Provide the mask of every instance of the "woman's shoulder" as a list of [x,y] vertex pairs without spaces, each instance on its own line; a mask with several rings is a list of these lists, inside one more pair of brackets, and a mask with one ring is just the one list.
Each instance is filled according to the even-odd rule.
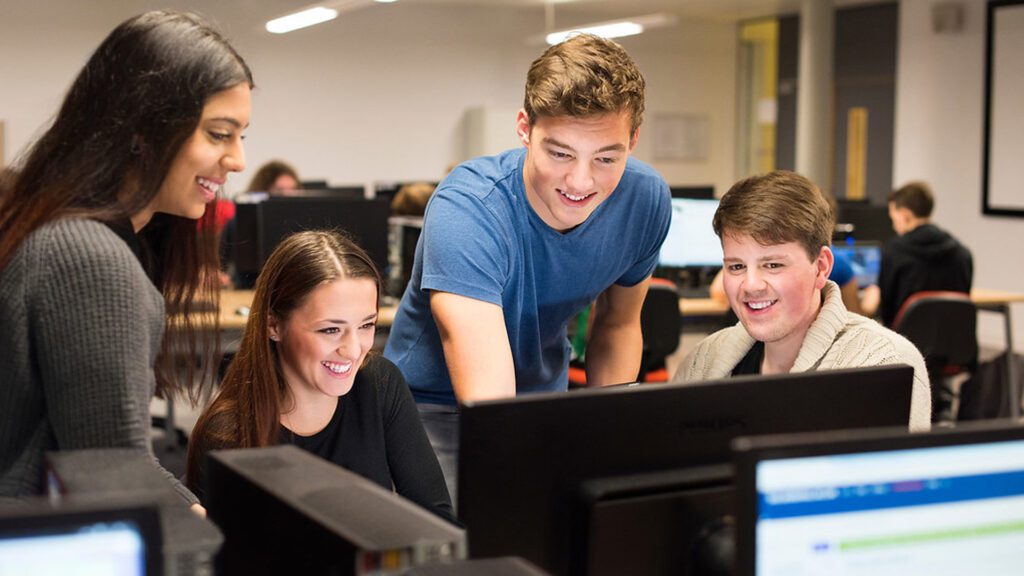
[[43,252],[57,264],[65,264],[69,266],[94,266],[101,265],[108,269],[134,268],[138,266],[137,259],[131,249],[119,235],[107,225],[93,220],[81,218],[63,218],[47,223],[32,233],[26,240],[25,249],[30,252]]
[[356,394],[369,396],[370,391],[376,392],[375,396],[383,403],[387,404],[394,401],[396,397],[404,393],[408,394],[408,386],[401,372],[396,365],[386,358],[379,354],[374,354],[367,357],[357,375],[357,385],[352,389]]

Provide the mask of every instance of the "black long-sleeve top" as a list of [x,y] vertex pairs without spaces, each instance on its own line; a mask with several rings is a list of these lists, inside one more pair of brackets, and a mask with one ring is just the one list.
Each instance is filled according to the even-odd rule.
[[357,373],[351,392],[339,398],[335,413],[327,426],[315,435],[306,437],[295,434],[281,426],[281,443],[290,443],[358,474],[412,501],[449,521],[456,523],[451,502],[440,466],[424,430],[407,384],[397,367],[387,359],[378,356],[368,360]]

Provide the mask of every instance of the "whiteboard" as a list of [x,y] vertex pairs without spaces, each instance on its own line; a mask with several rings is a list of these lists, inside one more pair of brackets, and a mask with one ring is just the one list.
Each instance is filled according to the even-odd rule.
[[990,0],[988,7],[987,28],[986,96],[986,114],[983,181],[983,212],[989,214],[1024,216],[1024,159],[1020,153],[1024,130],[1024,45],[1024,0]]

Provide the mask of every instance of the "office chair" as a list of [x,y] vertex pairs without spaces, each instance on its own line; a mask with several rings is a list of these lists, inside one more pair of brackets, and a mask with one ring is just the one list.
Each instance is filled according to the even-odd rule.
[[[678,348],[682,323],[681,313],[679,307],[679,293],[674,283],[668,280],[652,277],[641,313],[641,325],[643,345],[640,370],[636,380],[642,382],[667,382],[670,376],[665,365],[666,358]],[[586,376],[583,362],[573,361],[569,368],[569,384],[572,388],[586,386]]]
[[643,347],[640,372],[637,381],[652,382],[667,382],[670,376],[665,365],[666,358],[677,350],[679,344],[682,321],[679,305],[679,293],[674,283],[664,279],[652,278],[641,312],[641,326],[643,337]]
[[978,347],[976,335],[977,311],[968,293],[948,291],[923,291],[912,294],[900,307],[893,324],[893,329],[907,338],[918,348],[924,358],[931,382],[932,398],[932,422],[949,422],[953,420],[952,406],[953,392],[949,383],[949,377],[966,372],[973,373],[977,367]]

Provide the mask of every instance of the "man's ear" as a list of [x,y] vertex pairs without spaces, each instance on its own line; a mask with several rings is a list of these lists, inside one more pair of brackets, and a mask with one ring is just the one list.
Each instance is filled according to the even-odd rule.
[[822,246],[815,261],[817,269],[815,288],[822,289],[828,280],[834,264],[834,255],[829,246]]
[[523,145],[528,147],[530,143],[531,128],[529,117],[525,109],[520,109],[517,115],[516,126],[517,133]]

